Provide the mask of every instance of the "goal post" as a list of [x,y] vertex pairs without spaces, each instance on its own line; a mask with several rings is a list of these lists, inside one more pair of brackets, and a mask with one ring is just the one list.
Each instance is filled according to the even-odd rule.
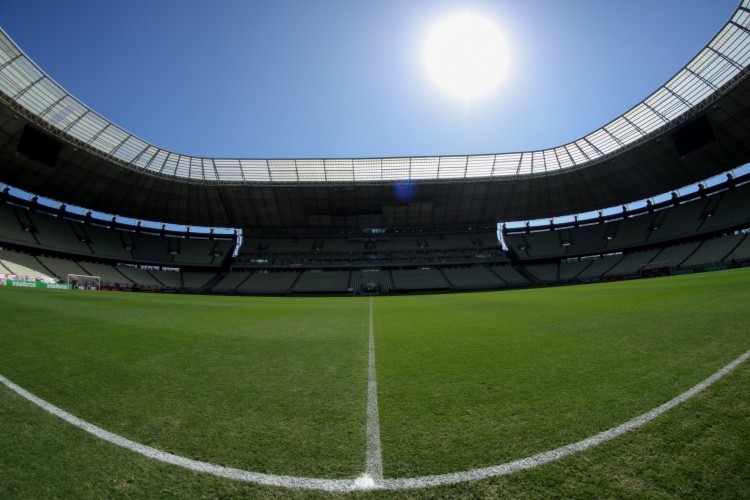
[[360,292],[364,294],[381,294],[381,284],[373,281],[368,282],[364,283],[360,286]]
[[673,274],[674,266],[674,262],[670,260],[666,261],[662,261],[650,263],[641,266],[640,271],[640,277],[649,277],[668,276]]
[[85,290],[99,290],[101,289],[99,276],[84,275],[76,274],[67,274],[67,284],[71,286],[72,289]]

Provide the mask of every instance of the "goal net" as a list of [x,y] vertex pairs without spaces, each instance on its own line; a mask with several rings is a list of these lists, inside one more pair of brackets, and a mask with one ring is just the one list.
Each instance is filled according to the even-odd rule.
[[663,261],[650,263],[643,265],[640,269],[640,277],[647,277],[668,276],[673,274],[674,262],[670,260],[671,261]]
[[364,294],[381,294],[381,285],[378,283],[370,281],[370,282],[363,283],[360,287],[360,292]]
[[100,290],[100,277],[96,276],[73,274],[67,274],[67,284],[72,285],[72,289],[85,290]]

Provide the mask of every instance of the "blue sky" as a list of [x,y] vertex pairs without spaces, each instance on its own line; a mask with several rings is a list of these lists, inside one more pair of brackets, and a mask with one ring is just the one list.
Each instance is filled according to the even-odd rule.
[[[331,158],[497,153],[549,148],[580,138],[628,110],[672,77],[709,41],[737,7],[737,0],[632,0],[626,3],[607,0],[428,0],[212,1],[142,1],[118,2],[81,0],[77,1],[0,2],[0,25],[41,68],[81,101],[125,129],[158,146],[183,154],[217,157],[284,158],[296,157]],[[441,92],[427,76],[421,55],[428,29],[448,14],[467,10],[489,17],[504,32],[511,58],[507,80],[491,95],[467,104]]]
[[[623,113],[668,80],[716,33],[737,6],[736,0],[636,0],[625,2],[594,0],[455,1],[431,0],[212,1],[147,1],[113,2],[99,1],[1,2],[0,25],[42,69],[87,105],[124,128],[157,145],[184,154],[218,157],[357,157],[492,153],[548,148],[577,139]],[[470,10],[490,17],[505,34],[511,58],[508,77],[495,94],[467,105],[441,92],[427,77],[422,60],[422,45],[431,26],[450,12]]]

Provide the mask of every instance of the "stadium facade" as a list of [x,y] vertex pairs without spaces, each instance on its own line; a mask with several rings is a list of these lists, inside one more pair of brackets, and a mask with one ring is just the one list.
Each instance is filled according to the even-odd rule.
[[691,195],[583,223],[503,232],[508,247],[502,248],[494,235],[497,222],[550,218],[628,204],[702,181],[750,162],[750,0],[743,1],[714,38],[667,83],[615,120],[576,141],[541,151],[460,156],[341,159],[238,159],[200,158],[161,149],[118,127],[71,96],[29,59],[4,32],[0,32],[0,182],[50,199],[117,216],[193,226],[228,227],[243,230],[244,240],[237,256],[233,256],[234,239],[211,235],[204,237],[92,220],[61,209],[48,209],[4,193],[0,216],[0,242],[7,272],[15,266],[61,278],[60,273],[105,275],[104,282],[121,287],[209,290],[230,293],[321,293],[443,291],[596,280],[713,266],[741,265],[750,255],[745,229],[750,227],[747,180],[730,176],[723,185]]

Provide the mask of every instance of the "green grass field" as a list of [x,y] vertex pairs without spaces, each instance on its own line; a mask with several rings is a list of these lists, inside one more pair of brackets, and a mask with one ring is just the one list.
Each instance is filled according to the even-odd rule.
[[[47,401],[87,421],[138,442],[193,459],[269,474],[326,478],[355,478],[364,472],[367,411],[369,298],[271,298],[159,295],[0,288],[0,374]],[[577,441],[630,420],[683,392],[750,349],[750,269],[676,277],[581,286],[467,294],[372,298],[384,477],[397,478],[456,472],[500,464]],[[445,497],[746,496],[750,484],[750,366],[743,365],[705,392],[638,430],[593,449],[527,472],[456,485],[403,492],[358,492],[351,497]],[[0,488],[1,498],[60,497],[327,497],[331,494],[259,486],[198,474],[150,460],[97,439],[61,421],[3,387],[0,391]]]

